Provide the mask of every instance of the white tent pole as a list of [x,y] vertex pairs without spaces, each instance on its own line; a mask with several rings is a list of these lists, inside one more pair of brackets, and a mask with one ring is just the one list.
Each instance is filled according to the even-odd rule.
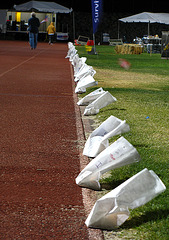
[[119,33],[120,31],[120,21],[118,19],[118,40],[120,37]]
[[57,13],[55,13],[55,28],[57,32]]
[[148,36],[150,36],[150,20],[148,23]]
[[75,40],[75,15],[74,10],[72,14],[73,14],[73,40]]

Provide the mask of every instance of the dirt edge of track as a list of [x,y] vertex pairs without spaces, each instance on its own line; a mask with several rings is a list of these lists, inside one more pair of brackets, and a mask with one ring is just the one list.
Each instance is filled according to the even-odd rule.
[[[83,152],[83,148],[86,140],[85,137],[85,131],[83,121],[81,116],[81,112],[79,106],[77,105],[78,99],[77,93],[76,95],[75,92],[75,87],[73,75],[73,70],[71,64],[70,67],[72,82],[72,86],[74,103],[76,118],[76,124],[78,143],[79,152],[80,164],[80,169],[82,170],[89,162],[89,161],[88,157],[84,156],[82,152]],[[82,188],[82,192],[84,208],[85,208],[86,216],[88,216],[91,210],[97,199],[96,193],[95,192],[91,190],[86,188]],[[89,238],[89,240],[104,240],[103,232],[102,231],[98,229],[94,229],[88,228]],[[87,125],[90,126],[90,124]]]

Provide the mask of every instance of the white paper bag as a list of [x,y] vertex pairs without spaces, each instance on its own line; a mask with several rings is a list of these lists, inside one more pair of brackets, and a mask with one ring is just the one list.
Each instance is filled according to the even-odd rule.
[[[77,68],[76,72],[74,72],[74,76],[76,79],[76,75],[77,77],[79,73],[80,75],[80,72],[84,69],[82,68],[86,68],[86,66],[88,66],[85,62],[83,64],[81,61],[81,65],[80,63],[78,70]],[[87,68],[88,68],[89,67],[87,67]]]
[[83,79],[83,80],[78,82],[76,87],[75,89],[75,93],[82,93],[86,92],[86,88],[97,85],[98,84],[90,74],[89,76],[88,76],[84,78]]
[[77,51],[73,45],[68,51],[67,56],[64,58],[69,58],[69,62],[70,60],[77,52]]
[[97,128],[92,132],[87,140],[83,151],[83,155],[85,155],[89,157],[95,157],[106,148],[109,146],[109,141],[108,139],[116,135],[119,135],[126,132],[130,131],[130,127],[129,126],[124,119],[124,121],[113,116],[111,116],[106,120]]
[[107,90],[106,92],[99,97],[94,101],[87,106],[84,112],[85,117],[86,116],[90,115],[94,115],[100,112],[99,111],[99,110],[116,101],[117,101],[117,99],[111,95]]
[[77,53],[77,50],[75,49],[73,49],[69,57],[69,61],[72,62],[74,58]]
[[80,57],[79,59],[79,57],[78,52],[74,57],[72,61],[71,62],[72,65],[75,71],[75,66],[78,65]]
[[86,57],[81,57],[80,59],[77,53],[72,62],[72,64],[74,68],[74,75],[76,75],[81,68],[83,66],[87,59]]
[[90,66],[85,63],[84,63],[77,73],[77,74],[73,76],[77,77],[81,74],[82,70],[84,72],[88,71],[88,69],[92,66]]
[[138,161],[141,160],[140,156],[136,149],[123,137],[121,137],[103,151],[86,166],[81,172],[76,179],[76,183],[80,186],[90,188],[95,190],[99,190],[100,186],[99,179],[102,174],[113,169],[121,167]]
[[93,68],[93,67],[88,65],[84,63],[79,70],[74,76],[75,76],[74,81],[76,82],[80,81],[84,78],[89,75],[93,76],[97,73],[96,72]]
[[80,106],[86,106],[92,102],[104,93],[106,92],[102,89],[104,88],[100,88],[90,93],[83,98],[78,101],[77,104]]
[[69,58],[72,52],[75,48],[76,47],[72,44],[74,43],[69,42],[68,45],[68,52],[66,57],[64,58]]
[[141,206],[145,204],[163,192],[166,188],[165,186],[156,174],[151,170],[145,169],[135,175],[104,196],[98,200],[97,200],[88,217],[85,223],[88,227],[99,228],[104,229],[111,230],[123,224],[130,215],[129,209],[133,209]]

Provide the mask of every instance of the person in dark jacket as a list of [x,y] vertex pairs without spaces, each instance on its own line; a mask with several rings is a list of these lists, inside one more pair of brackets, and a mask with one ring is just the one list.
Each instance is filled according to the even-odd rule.
[[31,48],[32,49],[36,49],[37,45],[38,33],[38,29],[40,25],[40,21],[39,20],[36,16],[35,12],[32,12],[31,15],[32,17],[28,20],[28,24],[29,28],[28,26],[29,36],[29,41]]

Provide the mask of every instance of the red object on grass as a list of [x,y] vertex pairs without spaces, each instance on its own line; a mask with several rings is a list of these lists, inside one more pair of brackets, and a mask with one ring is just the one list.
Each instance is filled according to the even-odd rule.
[[75,40],[74,41],[76,46],[80,46],[82,45],[78,43],[78,39],[77,39]]
[[90,46],[94,46],[94,41],[92,40],[88,40],[87,45]]
[[131,63],[126,60],[127,59],[121,59],[121,57],[118,61],[120,66],[126,70],[129,70],[130,66],[131,68]]

